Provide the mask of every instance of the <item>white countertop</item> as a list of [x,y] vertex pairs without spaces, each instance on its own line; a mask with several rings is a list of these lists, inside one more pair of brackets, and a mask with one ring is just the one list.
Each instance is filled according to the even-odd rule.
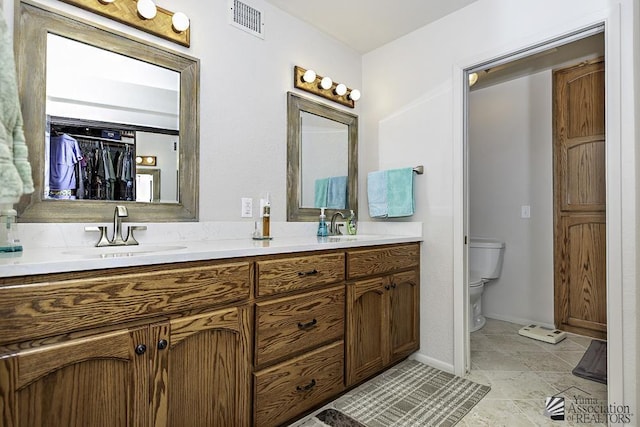
[[26,248],[21,252],[0,254],[0,277],[6,277],[123,267],[230,258],[333,249],[413,242],[421,241],[423,237],[419,234],[402,235],[398,234],[358,234],[353,236],[344,236],[324,238],[320,239],[315,236],[275,237],[271,240],[256,241],[250,238],[235,238],[191,241],[179,240],[169,242],[141,244],[137,246],[123,246],[98,248],[91,246],[37,247]]

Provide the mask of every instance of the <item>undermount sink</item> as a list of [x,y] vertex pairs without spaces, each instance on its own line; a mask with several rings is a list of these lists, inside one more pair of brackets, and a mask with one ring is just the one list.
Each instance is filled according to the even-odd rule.
[[171,246],[136,245],[132,246],[115,246],[95,247],[84,249],[65,251],[61,253],[68,255],[81,256],[87,258],[105,258],[126,257],[142,255],[147,255],[162,252],[185,249],[187,246]]

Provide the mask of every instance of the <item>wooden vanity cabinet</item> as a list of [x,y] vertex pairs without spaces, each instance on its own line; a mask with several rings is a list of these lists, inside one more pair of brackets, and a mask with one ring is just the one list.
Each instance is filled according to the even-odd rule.
[[347,251],[347,269],[348,281],[346,287],[346,387],[354,385],[380,372],[387,367],[419,349],[419,244],[408,244],[381,248]]
[[[89,273],[65,274],[63,280],[54,280],[55,293],[47,292],[47,282],[26,284],[25,289],[4,287],[0,291],[10,297],[19,309],[2,311],[1,326],[14,325],[24,331],[26,301],[21,291],[38,291],[32,296],[35,326],[29,341],[18,342],[0,341],[4,349],[0,351],[0,425],[9,427],[162,426],[250,426],[251,372],[251,308],[248,302],[252,273],[249,262],[240,263],[220,264],[214,263],[142,268],[142,273],[131,274],[132,269],[114,269],[92,274],[111,282],[108,294],[101,285],[82,293],[77,292],[79,283],[92,280]],[[83,310],[87,313],[81,323],[83,327],[93,325],[97,327],[75,330],[61,335],[42,337],[45,325],[59,318],[63,324],[72,324],[64,318],[66,310],[74,318]],[[194,298],[209,299],[207,288],[214,293],[227,286],[233,286],[231,302],[246,290],[246,300],[219,304],[204,310]],[[129,304],[129,310],[137,310],[141,319],[135,322],[117,324],[117,314],[126,309],[126,293],[131,293],[133,302],[147,301],[143,306]],[[84,301],[102,300],[103,309],[91,314],[81,307]],[[194,301],[195,312],[175,312],[176,307],[184,307],[185,301]],[[163,278],[153,283],[141,279]],[[139,293],[144,289],[148,291],[145,299]],[[154,317],[145,317],[147,312],[154,312]],[[75,298],[66,299],[75,290]],[[58,301],[58,310],[52,301]]]

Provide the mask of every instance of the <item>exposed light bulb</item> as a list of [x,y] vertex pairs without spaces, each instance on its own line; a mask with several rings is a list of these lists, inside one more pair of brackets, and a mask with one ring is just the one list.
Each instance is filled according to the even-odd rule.
[[313,70],[306,70],[303,76],[303,81],[307,83],[313,83],[316,79],[317,76],[315,71]]
[[98,1],[104,4],[109,4],[114,2],[116,0],[100,0]]
[[477,82],[478,78],[478,74],[474,72],[474,73],[469,74],[468,79],[469,77],[469,86],[472,86]]
[[355,89],[354,89],[350,91],[349,98],[354,101],[358,101],[359,100],[361,96],[361,92],[359,90]]
[[137,0],[137,10],[141,17],[145,19],[152,19],[156,16],[157,12],[157,8],[155,4],[152,0]]
[[332,87],[333,83],[332,79],[328,77],[323,77],[325,78],[322,78],[320,85],[322,89],[328,90]]
[[186,31],[190,26],[190,21],[186,14],[182,12],[175,12],[172,17],[172,26],[175,31],[179,33]]
[[347,91],[347,86],[341,83],[337,85],[335,89],[335,93],[340,96],[341,96],[345,95]]

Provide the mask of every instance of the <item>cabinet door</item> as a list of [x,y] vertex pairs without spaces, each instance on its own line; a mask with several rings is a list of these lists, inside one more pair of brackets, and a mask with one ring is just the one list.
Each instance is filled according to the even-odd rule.
[[193,426],[248,426],[250,410],[250,351],[249,308],[232,308],[178,319],[152,326],[151,333],[155,340],[152,368],[154,377],[152,393],[152,417],[154,426],[188,427]]
[[4,359],[0,358],[0,369],[3,378],[0,382],[0,395],[4,408],[0,410],[0,425],[16,427],[38,427],[135,426],[148,425],[148,359],[145,347],[135,348],[139,345],[145,345],[149,330],[145,328],[117,331],[23,351]]
[[347,283],[347,358],[346,380],[347,386],[351,386],[381,370],[387,364],[389,355],[388,330],[389,319],[388,310],[388,292],[385,288],[388,284],[388,278],[384,277]]
[[394,361],[401,359],[416,351],[419,347],[419,276],[417,271],[409,271],[405,272],[393,274],[390,281],[391,288],[389,293],[390,301],[390,342],[391,360]]

